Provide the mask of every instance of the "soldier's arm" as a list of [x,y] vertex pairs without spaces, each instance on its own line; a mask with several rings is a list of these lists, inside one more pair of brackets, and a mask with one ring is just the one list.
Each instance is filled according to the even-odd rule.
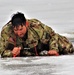
[[[41,26],[44,30],[44,31],[48,33],[46,34],[49,34],[49,41],[50,39],[49,46],[50,50],[53,50],[53,52],[48,52],[51,53],[58,53],[59,52],[58,45],[58,39],[57,35],[52,28],[44,24],[38,20],[35,19],[35,23],[36,23]],[[33,25],[33,24],[32,23],[32,25]],[[39,33],[38,32],[38,34],[39,34]],[[47,35],[47,37],[48,37],[48,36]],[[54,52],[55,51],[57,52]]]
[[[12,57],[12,53],[10,49],[6,49],[6,47],[8,43],[7,43],[2,40],[1,41],[1,45],[0,49],[1,53],[1,57]],[[3,39],[2,36],[1,39]]]
[[48,33],[49,33],[50,37],[49,42],[49,49],[48,54],[51,55],[59,55],[59,52],[58,45],[59,47],[58,43],[58,39],[57,32],[56,34],[52,28],[47,26],[46,28]]
[[[49,52],[50,53],[53,53],[52,50],[56,50],[59,54],[66,54],[73,53],[74,51],[72,43],[70,42],[69,41],[67,38],[56,33],[49,27],[45,28],[47,29],[49,33],[51,38],[49,44],[50,49]],[[63,48],[63,46],[64,46],[64,47]],[[51,52],[50,51],[51,49]],[[55,53],[55,52],[54,51],[54,53]]]
[[59,43],[59,46],[60,44],[59,49],[60,49],[59,53],[62,54],[69,54],[74,52],[73,46],[71,42],[72,41],[68,41],[70,40],[66,37],[64,36],[62,36],[58,34],[59,40],[58,39]]
[[4,29],[1,31],[1,36],[0,41],[1,39],[1,45],[0,49],[1,57],[12,57],[12,50],[14,46],[14,45],[13,41],[9,41],[10,37],[9,33],[8,35],[8,30],[6,28],[2,28]]

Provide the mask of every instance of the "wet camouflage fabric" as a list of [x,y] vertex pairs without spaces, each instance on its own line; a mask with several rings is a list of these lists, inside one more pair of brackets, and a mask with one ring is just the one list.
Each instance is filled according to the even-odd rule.
[[45,25],[38,20],[36,19],[29,19],[27,20],[29,25],[26,37],[27,37],[25,40],[20,38],[14,34],[12,27],[12,26],[11,22],[9,22],[2,28],[0,42],[1,43],[0,48],[0,53],[2,57],[12,57],[12,52],[10,51],[12,51],[14,47],[19,47],[20,45],[22,49],[21,50],[20,56],[34,56],[38,54],[39,55],[47,55],[47,51],[50,50],[58,50],[56,51],[60,54],[66,54],[73,53],[73,46],[71,42],[65,37],[58,34],[53,31],[51,27],[49,27],[46,25]]

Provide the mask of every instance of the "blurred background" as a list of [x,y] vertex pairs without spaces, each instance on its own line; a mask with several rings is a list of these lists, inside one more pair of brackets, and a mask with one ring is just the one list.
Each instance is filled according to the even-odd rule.
[[2,27],[2,26],[6,24],[11,18],[13,14],[17,12],[21,12],[25,14],[26,18],[34,18],[38,19],[45,24],[51,27],[52,27],[52,29],[56,32],[66,36],[70,38],[74,38],[74,0],[10,0],[6,1],[4,0],[0,0],[0,32]]

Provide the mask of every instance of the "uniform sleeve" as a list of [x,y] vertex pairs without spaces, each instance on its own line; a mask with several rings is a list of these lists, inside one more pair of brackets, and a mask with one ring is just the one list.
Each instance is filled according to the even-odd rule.
[[[41,40],[43,43],[47,42],[49,38],[49,48],[50,50],[57,50],[57,52],[59,52],[59,49],[58,49],[58,37],[57,34],[54,32],[54,30],[50,27],[42,23],[42,22],[36,19],[34,19],[34,22],[33,23],[35,23],[35,26],[36,26],[36,24],[39,24],[37,26],[40,26],[40,29],[38,28],[38,29],[40,32],[37,31],[37,27],[36,27],[36,31],[38,33],[39,37],[41,36]],[[43,31],[41,32],[41,30]],[[34,25],[34,24],[31,24]],[[41,35],[42,35],[42,36]]]
[[[60,37],[59,34],[55,33],[55,31],[50,27],[44,24],[40,21],[36,19],[32,19],[28,21],[30,21],[31,28],[33,28],[33,30],[37,33],[38,37],[39,40],[40,38],[40,42],[44,44],[48,44],[49,46],[49,48],[47,47],[49,50],[55,50],[59,53],[72,53],[74,51],[73,46],[70,42],[66,42],[67,40],[68,39],[64,40],[64,36],[63,38],[60,34]],[[66,49],[63,49],[63,45],[64,47]],[[61,37],[62,37],[62,38],[61,39]],[[42,48],[41,47],[41,49],[42,49]],[[44,48],[43,47],[43,49],[44,49]]]
[[64,36],[58,34],[53,31],[53,29],[47,26],[46,25],[46,29],[50,36],[49,45],[50,50],[55,50],[59,53],[62,54],[66,54],[73,53],[74,51],[72,43]]
[[59,52],[58,45],[58,36],[57,35],[51,27],[47,26],[45,26],[45,29],[50,36],[49,43],[49,49],[52,50],[57,50],[55,51]]
[[1,31],[1,35],[0,42],[1,43],[0,47],[1,45],[0,50],[1,57],[12,57],[12,54],[11,49],[12,51],[11,47],[15,46],[14,45],[12,41],[13,40],[9,41],[10,37],[9,32],[8,34],[8,30],[4,29]]
[[72,41],[68,41],[70,40],[64,36],[62,36],[58,34],[59,40],[58,39],[59,43],[58,41],[60,50],[59,53],[62,54],[69,54],[74,52],[73,46],[71,42]]

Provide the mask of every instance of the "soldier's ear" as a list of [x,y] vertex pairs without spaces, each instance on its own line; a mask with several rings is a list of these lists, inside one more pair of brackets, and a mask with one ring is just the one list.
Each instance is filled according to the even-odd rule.
[[30,26],[29,25],[29,22],[27,20],[26,22],[26,27]]

